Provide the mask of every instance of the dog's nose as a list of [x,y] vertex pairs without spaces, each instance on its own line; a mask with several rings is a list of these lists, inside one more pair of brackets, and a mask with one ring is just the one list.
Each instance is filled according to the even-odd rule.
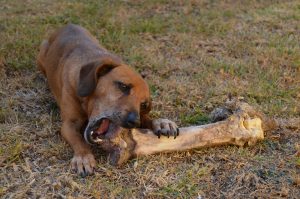
[[126,128],[130,128],[139,127],[140,125],[140,119],[139,115],[135,112],[132,112],[128,113],[128,114],[124,123],[125,123],[124,126]]

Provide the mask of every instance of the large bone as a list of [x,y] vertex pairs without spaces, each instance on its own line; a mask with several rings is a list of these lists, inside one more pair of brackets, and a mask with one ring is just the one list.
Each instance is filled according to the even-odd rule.
[[175,139],[163,137],[159,139],[149,130],[134,129],[130,132],[132,138],[135,143],[135,147],[132,153],[137,156],[140,155],[147,155],[162,152],[182,151],[195,148],[206,147],[230,144],[241,146],[243,146],[247,143],[249,145],[255,144],[258,140],[262,140],[264,136],[261,124],[261,120],[258,118],[249,119],[242,118],[235,116],[231,116],[228,120],[206,125],[180,128],[180,136]]
[[263,128],[266,124],[262,125],[263,115],[258,112],[246,103],[237,101],[233,102],[232,100],[226,103],[226,107],[219,110],[226,110],[231,113],[234,113],[230,116],[226,115],[221,111],[216,111],[215,115],[215,119],[218,118],[218,114],[222,116],[219,117],[229,117],[226,120],[206,125],[180,128],[180,134],[176,139],[163,137],[159,139],[151,130],[143,129],[136,129],[128,130],[124,129],[119,134],[108,140],[101,140],[100,145],[103,149],[109,153],[109,159],[111,164],[115,165],[119,165],[125,162],[129,159],[137,156],[146,155],[163,152],[183,151],[195,148],[208,147],[222,145],[233,145],[244,146],[245,144],[252,145],[258,141],[264,139],[264,133]]

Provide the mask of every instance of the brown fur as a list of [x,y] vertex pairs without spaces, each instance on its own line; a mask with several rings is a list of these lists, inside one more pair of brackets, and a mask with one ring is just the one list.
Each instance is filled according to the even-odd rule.
[[[70,24],[61,28],[51,35],[49,39],[44,41],[41,45],[39,54],[37,58],[38,67],[46,77],[51,90],[61,110],[62,123],[62,127],[61,131],[62,135],[74,150],[74,157],[72,161],[72,167],[80,173],[92,173],[96,163],[92,154],[90,147],[83,139],[80,131],[89,120],[100,114],[105,113],[117,115],[114,120],[115,123],[122,125],[123,120],[129,112],[135,112],[139,117],[136,124],[140,124],[142,128],[153,128],[154,131],[164,134],[174,134],[174,128],[177,128],[174,123],[157,124],[154,126],[152,121],[148,116],[151,106],[149,88],[143,78],[131,68],[122,62],[120,58],[101,47],[96,39],[86,30],[79,26]],[[131,86],[130,94],[126,94],[118,89],[118,81]],[[145,101],[147,106],[141,106]]]

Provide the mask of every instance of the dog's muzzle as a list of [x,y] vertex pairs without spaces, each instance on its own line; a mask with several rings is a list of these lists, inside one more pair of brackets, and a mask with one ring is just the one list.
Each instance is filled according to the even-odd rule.
[[88,143],[92,145],[95,144],[100,144],[106,139],[110,139],[116,136],[117,134],[121,129],[122,128],[110,120],[109,118],[103,117],[99,117],[101,118],[95,118],[89,121],[89,122],[84,132],[84,138],[86,141]]

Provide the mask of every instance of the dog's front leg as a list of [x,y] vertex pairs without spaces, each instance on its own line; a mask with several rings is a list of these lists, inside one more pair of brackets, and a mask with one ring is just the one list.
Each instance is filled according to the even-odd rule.
[[150,129],[160,138],[161,134],[162,135],[169,137],[173,135],[174,139],[179,135],[179,131],[178,127],[175,122],[172,121],[167,119],[163,119],[161,118],[152,120],[148,115],[142,115],[141,120],[141,128],[146,128]]
[[62,135],[72,148],[74,152],[74,156],[71,162],[71,167],[73,170],[77,170],[77,171],[80,175],[85,176],[93,173],[93,171],[96,165],[96,162],[94,156],[91,151],[90,146],[86,143],[84,141],[81,135],[80,134],[81,123],[80,121],[72,120],[65,120],[64,122],[63,120],[62,131]]

